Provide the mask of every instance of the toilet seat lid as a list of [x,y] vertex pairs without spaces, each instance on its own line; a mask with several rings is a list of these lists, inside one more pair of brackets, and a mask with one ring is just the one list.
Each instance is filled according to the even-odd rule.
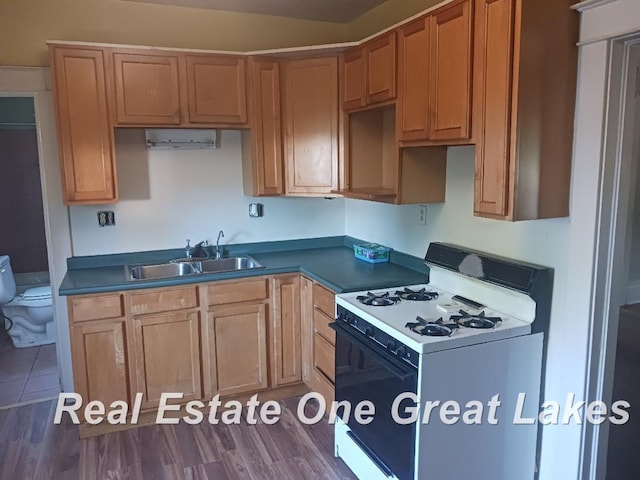
[[46,298],[50,298],[52,294],[51,285],[46,285],[48,286],[43,286],[30,288],[25,291],[22,295],[24,299],[33,300],[41,299]]

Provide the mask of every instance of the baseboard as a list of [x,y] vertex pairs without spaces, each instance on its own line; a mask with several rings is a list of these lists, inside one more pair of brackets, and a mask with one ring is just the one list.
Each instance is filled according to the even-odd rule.
[[628,305],[640,303],[640,281],[636,280],[628,285],[627,290],[626,304]]

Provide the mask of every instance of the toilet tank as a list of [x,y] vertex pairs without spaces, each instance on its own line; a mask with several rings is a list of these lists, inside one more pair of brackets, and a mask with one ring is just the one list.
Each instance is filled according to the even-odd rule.
[[16,285],[10,263],[10,258],[5,255],[0,255],[0,305],[7,303],[13,299],[16,293]]

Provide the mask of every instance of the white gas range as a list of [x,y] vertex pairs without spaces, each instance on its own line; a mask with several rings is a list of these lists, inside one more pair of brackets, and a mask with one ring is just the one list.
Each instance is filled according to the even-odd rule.
[[[377,408],[372,423],[362,425],[351,418],[344,422],[338,420],[335,429],[335,450],[360,479],[455,479],[530,480],[535,477],[538,425],[514,424],[514,418],[534,418],[538,411],[541,386],[544,328],[548,316],[552,277],[549,269],[491,256],[449,245],[431,243],[425,261],[430,267],[429,283],[381,290],[347,293],[336,296],[336,321],[332,326],[336,331],[336,401],[350,401],[353,407],[360,402],[371,401]],[[418,405],[417,421],[404,424],[397,423],[397,415],[408,419]],[[482,404],[482,414],[467,412],[470,405],[477,410]],[[440,407],[447,409],[442,417]]]

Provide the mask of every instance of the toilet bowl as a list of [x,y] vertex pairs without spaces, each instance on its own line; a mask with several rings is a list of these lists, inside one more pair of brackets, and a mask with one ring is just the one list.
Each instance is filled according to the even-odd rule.
[[5,327],[15,347],[20,348],[49,344],[54,342],[52,294],[51,286],[40,286],[28,288],[22,293],[16,295],[16,286],[8,256],[0,256],[0,309],[4,317]]

